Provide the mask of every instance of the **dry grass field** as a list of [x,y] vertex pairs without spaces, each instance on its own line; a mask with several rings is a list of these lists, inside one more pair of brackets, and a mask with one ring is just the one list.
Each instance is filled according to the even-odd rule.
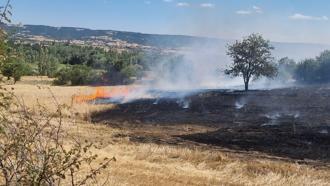
[[[65,128],[69,134],[81,140],[88,140],[98,144],[100,148],[93,150],[101,157],[116,157],[117,161],[112,163],[109,169],[99,177],[99,184],[108,179],[107,185],[211,185],[314,185],[321,186],[330,185],[330,170],[329,165],[301,164],[286,159],[268,156],[258,152],[244,153],[236,152],[225,149],[214,149],[204,146],[184,145],[172,145],[164,143],[159,144],[151,143],[142,143],[132,140],[130,136],[137,135],[141,132],[138,128],[120,127],[118,122],[115,127],[108,126],[96,123],[90,123],[88,119],[91,112],[113,107],[111,105],[103,106],[98,105],[78,104],[71,101],[74,94],[87,94],[94,91],[94,87],[59,87],[51,86],[49,79],[41,77],[26,77],[15,85],[7,85],[7,89],[13,89],[14,94],[32,109],[39,103],[46,106],[50,111],[55,109],[54,96],[59,104],[65,104],[71,107],[66,114],[66,122]],[[160,135],[162,132],[161,128],[156,127],[149,130],[150,135]],[[199,130],[208,130],[204,128]],[[128,126],[124,122],[123,125]]]

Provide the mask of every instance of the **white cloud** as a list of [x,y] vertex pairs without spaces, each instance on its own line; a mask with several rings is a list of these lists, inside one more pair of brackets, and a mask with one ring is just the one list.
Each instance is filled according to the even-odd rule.
[[259,14],[263,13],[263,10],[259,7],[254,5],[253,7],[252,7],[255,12]]
[[168,2],[173,2],[173,0],[162,0],[165,2],[170,3]]
[[327,21],[330,19],[326,16],[320,16],[322,17],[312,16],[305,15],[298,13],[295,14],[291,16],[289,16],[290,19],[295,20],[302,20],[317,21]]
[[199,5],[203,8],[213,8],[216,6],[214,4],[210,3],[203,3]]
[[235,12],[237,13],[235,14],[244,15],[249,15],[253,13],[251,11],[243,10],[239,10]]
[[259,7],[254,5],[253,7],[252,5],[252,9],[246,10],[240,10],[236,11],[236,14],[243,15],[247,15],[256,14],[254,13],[258,14],[262,14],[263,12],[262,8]]
[[189,3],[185,2],[181,2],[177,3],[177,6],[180,7],[188,7],[191,5]]

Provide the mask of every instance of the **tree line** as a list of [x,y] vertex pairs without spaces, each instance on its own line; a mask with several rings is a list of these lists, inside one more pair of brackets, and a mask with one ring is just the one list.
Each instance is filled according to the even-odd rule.
[[290,79],[296,82],[296,84],[306,85],[321,84],[326,84],[330,83],[330,50],[325,50],[318,55],[314,58],[310,58],[297,62],[294,60],[287,57],[283,58],[278,61],[278,69],[279,74],[278,77],[284,79]]
[[53,82],[58,85],[82,85],[99,83],[112,85],[119,84],[127,84],[138,78],[142,77],[142,72],[148,69],[149,63],[153,60],[150,56],[155,56],[157,55],[142,51],[127,51],[107,50],[99,48],[84,46],[71,45],[63,43],[41,44],[24,44],[12,42],[8,42],[8,50],[13,50],[12,53],[16,53],[14,57],[7,59],[1,69],[3,75],[9,78],[13,78],[15,82],[19,80],[21,76],[27,75],[46,76],[57,79]]
[[[28,44],[18,43],[14,41],[9,41],[4,45],[0,45],[1,50],[12,53],[11,57],[6,58],[0,69],[3,76],[14,79],[15,82],[25,75],[47,76],[55,79],[53,84],[60,85],[87,85],[104,84],[108,85],[127,84],[131,83],[135,80],[143,77],[145,71],[149,70],[151,66],[156,64],[155,62],[173,58],[173,56],[163,54],[159,52],[149,52],[138,50],[123,51],[111,50],[86,46],[80,46],[63,43],[33,44]],[[307,59],[297,62],[286,57],[276,61],[272,54],[273,46],[259,34],[252,34],[241,41],[237,41],[228,46],[227,54],[233,59],[233,64],[224,72],[229,75],[242,77],[245,85],[245,90],[248,90],[250,82],[264,76],[287,82],[289,80],[301,84],[318,84],[330,82],[330,50],[325,51],[315,58]],[[180,57],[176,57],[174,61],[180,60]]]

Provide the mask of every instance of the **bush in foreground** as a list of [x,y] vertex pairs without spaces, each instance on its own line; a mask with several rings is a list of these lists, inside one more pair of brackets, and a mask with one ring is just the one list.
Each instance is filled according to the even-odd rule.
[[[58,105],[58,109],[56,114],[49,114],[45,113],[46,108],[39,106],[37,113],[30,113],[26,107],[22,104],[15,105],[16,113],[9,111],[12,106],[10,97],[4,96],[7,94],[1,94],[0,121],[0,181],[5,183],[5,185],[59,185],[63,183],[73,185],[86,185],[105,169],[110,165],[108,164],[116,159],[105,159],[96,167],[92,169],[92,165],[97,158],[97,155],[92,154],[89,149],[93,147],[93,144],[86,142],[81,144],[78,140],[74,140],[69,144],[64,142],[64,138],[68,137],[62,127],[63,122],[62,117],[62,111],[63,106]],[[87,171],[86,167],[91,167]]]

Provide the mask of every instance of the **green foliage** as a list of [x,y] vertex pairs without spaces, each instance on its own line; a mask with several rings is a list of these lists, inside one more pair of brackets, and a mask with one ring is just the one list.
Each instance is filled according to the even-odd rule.
[[96,83],[101,82],[101,75],[98,71],[93,70],[89,67],[82,65],[75,65],[71,66],[68,66],[62,69],[55,75],[56,79],[53,84],[60,85],[74,85],[72,86],[83,85],[92,84]]
[[297,67],[295,71],[295,76],[296,80],[300,83],[306,84],[325,83],[329,83],[330,81],[330,50],[325,50],[327,51],[324,51],[318,56],[314,59],[306,59],[298,63]]
[[315,80],[318,81],[322,83],[326,83],[330,82],[330,52],[329,50],[325,50],[327,51],[323,51],[317,58],[316,56],[316,60],[319,64],[319,68],[320,67],[317,71],[319,77],[315,77],[320,79],[316,80],[318,79]]
[[15,83],[21,79],[21,76],[26,75],[30,69],[29,68],[27,65],[18,60],[14,58],[8,58],[4,63],[1,69],[2,74],[9,80],[11,78],[13,78]]
[[71,73],[70,75],[71,69],[68,67],[64,67],[66,68],[62,68],[55,74],[55,78],[56,78],[53,83],[56,85],[66,85],[70,83]]
[[97,81],[97,79],[93,79],[97,77],[93,76],[94,72],[89,67],[81,65],[76,65],[72,67],[70,73],[69,71],[70,77],[71,85],[81,85],[90,84],[96,81]]
[[[33,44],[16,44],[12,43],[13,47],[25,63],[32,67],[35,75],[44,75],[57,78],[55,84],[67,84],[76,85],[93,83],[97,80],[101,83],[119,84],[123,82],[128,82],[132,79],[140,78],[145,70],[147,70],[150,63],[154,62],[155,54],[148,54],[148,58],[145,58],[145,52],[137,51],[125,51],[119,52],[115,50],[107,51],[101,48],[85,47],[73,45],[59,44],[55,43],[47,45]],[[89,76],[83,77],[77,76],[76,80],[70,75],[64,75],[69,71],[72,75],[73,73],[87,75]],[[91,74],[90,71],[92,71],[97,74]],[[67,76],[71,76],[73,78],[68,78]],[[101,80],[100,76],[104,77]],[[95,76],[92,79],[91,76]]]
[[298,64],[295,74],[296,80],[299,82],[308,83],[312,83],[317,82],[318,78],[319,80],[318,73],[318,69],[320,69],[320,64],[314,59],[306,59],[304,60]]
[[141,76],[138,74],[142,71],[142,67],[139,65],[128,65],[126,66],[120,71],[128,77],[132,77]]
[[274,49],[270,44],[270,42],[266,40],[260,35],[256,34],[252,34],[246,38],[241,41],[237,41],[233,44],[228,46],[228,50],[227,54],[233,59],[233,63],[231,67],[225,71],[227,74],[235,76],[242,76],[244,81],[246,92],[248,89],[249,83],[252,78],[257,79],[262,76],[270,77],[274,77],[277,73],[277,69],[273,62],[273,58],[270,51]]
[[36,57],[35,61],[37,64],[38,70],[38,74],[41,75],[47,76],[49,77],[53,77],[57,70],[58,63],[58,59],[56,57],[49,55],[48,49],[46,47],[44,50],[42,47],[39,53]]

